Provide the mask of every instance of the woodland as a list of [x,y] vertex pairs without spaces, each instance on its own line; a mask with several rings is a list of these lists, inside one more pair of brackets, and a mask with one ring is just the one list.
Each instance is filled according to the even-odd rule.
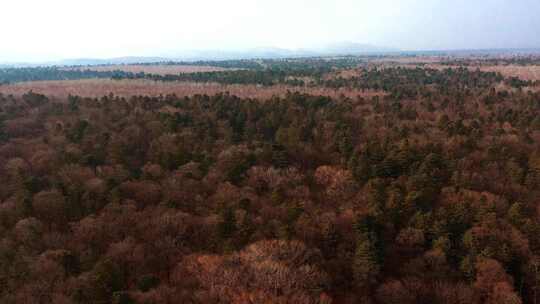
[[[506,65],[535,66],[538,58],[440,60],[440,68],[421,64],[374,63],[374,58],[343,57],[278,60],[249,60],[191,63],[232,70],[161,75],[121,71],[96,71],[89,67],[0,68],[0,303],[113,304],[189,303],[402,304],[500,304],[539,303],[540,293],[540,79],[523,79],[496,71]],[[73,95],[63,97],[32,90],[18,95],[2,91],[25,82],[99,79],[111,82],[145,80],[160,82],[216,83],[226,85],[287,86],[288,92],[266,98],[239,96],[226,91],[213,94],[141,94],[128,96],[102,91],[100,97]],[[310,94],[306,87],[357,92],[353,94]]]

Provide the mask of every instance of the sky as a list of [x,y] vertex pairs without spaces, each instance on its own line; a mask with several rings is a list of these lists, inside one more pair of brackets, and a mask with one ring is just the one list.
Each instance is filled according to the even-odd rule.
[[272,47],[293,49],[319,47],[324,45],[343,42],[353,42],[409,50],[479,49],[492,48],[540,48],[540,0],[248,0],[51,0],[3,0],[0,4],[0,62],[56,60],[70,58],[107,58],[127,56],[173,56],[187,50],[237,50],[264,47]]

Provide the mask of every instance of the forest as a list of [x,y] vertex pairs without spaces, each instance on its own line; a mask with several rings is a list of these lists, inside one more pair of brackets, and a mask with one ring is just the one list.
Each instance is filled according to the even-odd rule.
[[[189,303],[402,304],[502,304],[539,303],[540,291],[540,79],[528,80],[485,69],[464,58],[438,68],[425,65],[396,66],[373,63],[373,58],[346,57],[325,59],[255,60],[193,63],[237,70],[163,75],[117,71],[94,71],[90,68],[0,68],[0,88],[27,81],[102,78],[110,81],[148,79],[158,82],[183,82],[273,86],[307,87],[382,92],[372,96],[320,95],[291,91],[268,98],[237,96],[228,92],[182,96],[176,94],[121,96],[105,91],[102,97],[45,95],[33,90],[20,95],[0,94],[0,303],[117,304]],[[532,64],[533,59],[509,59],[509,63]],[[483,64],[493,66],[495,59]]]
[[[68,80],[98,78],[127,79],[138,79],[145,78],[160,81],[184,81],[228,83],[269,85],[286,82],[288,77],[315,76],[319,77],[336,69],[343,69],[356,67],[362,60],[353,56],[333,59],[321,58],[259,60],[198,61],[194,62],[170,62],[138,64],[144,66],[158,65],[165,66],[206,66],[231,69],[231,71],[187,73],[161,75],[146,73],[137,73],[122,71],[122,65],[117,65],[118,69],[107,71],[99,71],[91,66],[81,66],[61,67],[55,66],[45,67],[9,68],[0,68],[0,84],[7,84],[28,81],[59,80]],[[305,83],[295,82],[291,84],[303,85]]]

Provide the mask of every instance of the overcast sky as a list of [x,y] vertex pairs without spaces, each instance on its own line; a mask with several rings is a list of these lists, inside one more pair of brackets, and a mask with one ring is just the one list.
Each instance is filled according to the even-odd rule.
[[242,49],[259,47],[304,48],[339,42],[356,42],[409,50],[496,48],[519,48],[540,47],[540,0],[249,0],[46,0],[2,0],[0,4],[0,61],[32,61],[87,57],[98,58],[129,56],[170,56],[183,50],[218,49]]

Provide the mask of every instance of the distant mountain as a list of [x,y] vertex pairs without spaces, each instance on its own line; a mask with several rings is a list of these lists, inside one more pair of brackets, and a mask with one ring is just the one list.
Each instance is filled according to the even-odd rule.
[[57,61],[34,63],[8,63],[4,64],[0,61],[0,67],[20,67],[43,66],[75,66],[108,65],[163,62],[172,61],[184,61],[217,60],[252,59],[272,59],[325,56],[352,55],[373,54],[394,52],[398,52],[398,49],[348,42],[343,42],[321,47],[295,50],[272,47],[261,47],[243,50],[195,50],[170,53],[166,56],[158,57],[152,57],[134,56],[104,59],[94,58],[84,58],[68,59]]
[[153,62],[182,61],[217,60],[254,59],[269,59],[290,58],[323,56],[350,55],[372,54],[381,53],[398,52],[398,49],[348,42],[344,42],[316,48],[294,50],[274,47],[261,47],[244,50],[195,50],[178,52],[165,57],[126,57],[107,59],[94,59],[90,58],[84,59],[76,59],[64,60],[54,64],[59,65],[93,65],[116,64],[151,63]]
[[198,51],[196,50],[179,52],[169,57],[173,60],[189,61],[210,60],[223,60],[246,59],[260,59],[258,58],[269,59],[279,58],[296,57],[300,55],[295,51],[286,49],[270,47],[260,47],[246,50],[208,50]]
[[77,66],[110,65],[145,63],[169,62],[173,61],[177,62],[210,61],[244,59],[269,59],[334,56],[361,55],[397,55],[418,56],[422,55],[433,56],[455,56],[459,57],[474,56],[492,56],[504,54],[509,55],[521,55],[540,54],[540,49],[528,48],[530,49],[494,49],[472,50],[441,50],[405,51],[393,48],[376,46],[365,44],[343,42],[314,48],[293,50],[280,48],[268,47],[263,47],[246,50],[233,51],[229,50],[223,51],[219,50],[189,51],[185,51],[167,56],[157,57],[132,56],[106,59],[90,58],[69,59],[57,61],[35,63],[15,62],[0,62],[0,68],[48,66]]
[[69,66],[80,65],[84,66],[89,65],[107,65],[128,64],[145,63],[164,62],[172,60],[167,58],[161,57],[137,57],[133,56],[131,57],[124,57],[105,59],[86,58],[74,59],[68,59],[57,62],[55,65],[62,65]]
[[366,55],[386,54],[419,55],[460,56],[484,54],[486,55],[505,54],[536,54],[540,53],[540,49],[507,49],[485,50],[450,50],[446,51],[442,50],[430,51],[403,51],[395,48],[375,46],[374,45],[350,42],[341,42],[328,45],[304,49],[293,50],[273,47],[262,47],[245,50],[200,50],[184,51],[167,56],[157,57],[140,57],[134,56],[104,59],[94,58],[89,58],[69,59],[58,61],[35,63],[4,63],[0,62],[0,68],[13,67],[56,66],[84,66],[93,65],[150,63],[176,61],[222,60],[245,59],[268,59],[291,58],[327,56]]
[[4,63],[0,63],[0,68],[23,68],[28,67],[51,66],[84,66],[107,65],[133,64],[140,63],[149,63],[164,62],[171,61],[171,58],[159,57],[121,57],[117,58],[111,58],[107,59],[91,58],[65,59],[65,60],[42,62],[30,63],[22,62]]
[[521,55],[540,54],[540,49],[536,48],[520,49],[495,49],[449,50],[401,50],[396,48],[376,46],[368,44],[364,44],[351,42],[341,42],[328,45],[304,49],[299,49],[295,50],[272,47],[262,47],[244,50],[195,50],[170,53],[165,56],[157,57],[131,56],[105,59],[93,58],[65,59],[67,60],[34,63],[16,62],[2,62],[0,59],[0,68],[19,67],[54,66],[75,66],[108,65],[166,62],[174,61],[178,62],[182,61],[186,62],[201,61],[246,59],[268,59],[335,56],[360,55],[413,55],[418,56],[422,55],[435,56],[458,56],[482,55],[491,56],[504,54],[517,55]]
[[347,42],[343,42],[339,43],[336,43],[319,47],[292,50],[275,48],[260,48],[254,49],[246,53],[252,56],[265,58],[266,57],[295,57],[318,56],[326,56],[353,55],[374,54],[395,52],[399,52],[399,49],[386,47],[382,47],[366,44]]
[[312,51],[319,53],[329,55],[355,55],[362,54],[383,53],[400,52],[400,50],[395,48],[375,46],[373,45],[357,43],[349,42],[340,42],[321,47]]
[[296,51],[287,49],[271,47],[258,47],[260,48],[256,48],[246,51],[246,55],[258,58],[266,58],[293,57],[298,56],[298,52]]
[[407,55],[421,55],[444,56],[464,57],[471,56],[498,56],[502,55],[511,56],[519,56],[536,55],[540,54],[540,48],[500,48],[496,49],[465,49],[443,50],[433,50],[411,51],[404,51],[400,54]]
[[175,59],[188,60],[217,60],[240,59],[253,59],[258,58],[267,59],[286,58],[309,57],[315,56],[356,55],[380,53],[399,52],[399,50],[393,48],[381,47],[365,44],[351,43],[346,42],[315,48],[301,49],[295,50],[271,47],[262,47],[245,50],[233,51],[197,51],[183,52],[174,56]]

